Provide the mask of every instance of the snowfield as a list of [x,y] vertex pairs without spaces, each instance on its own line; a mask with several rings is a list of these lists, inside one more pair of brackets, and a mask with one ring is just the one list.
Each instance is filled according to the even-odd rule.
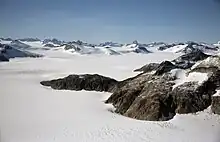
[[200,85],[205,81],[208,79],[208,73],[203,73],[195,72],[189,73],[187,76],[187,71],[180,69],[175,69],[171,70],[172,77],[173,76],[175,76],[177,79],[173,82],[175,82],[175,86],[174,84],[173,89],[176,87],[181,85],[185,83],[186,82],[198,82],[198,85]]
[[40,85],[40,81],[52,79],[59,77],[63,77],[70,74],[97,73],[121,80],[136,74],[133,70],[150,62],[160,62],[164,60],[170,60],[175,58],[179,55],[172,53],[168,53],[134,54],[129,54],[118,56],[77,56],[53,50],[39,50],[38,53],[42,53],[47,56],[40,58],[19,58],[11,59],[10,62],[0,62],[0,141],[3,142],[220,142],[220,117],[211,113],[209,108],[203,112],[195,113],[197,114],[177,115],[171,120],[166,122],[153,122],[136,120],[119,115],[111,112],[114,108],[110,105],[104,104],[104,101],[112,94],[103,92],[71,91],[65,91],[55,90]]

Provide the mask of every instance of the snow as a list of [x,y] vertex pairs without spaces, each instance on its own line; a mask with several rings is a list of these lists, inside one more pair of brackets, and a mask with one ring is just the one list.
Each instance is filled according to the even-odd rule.
[[22,43],[26,44],[33,47],[42,47],[43,45],[42,41],[36,41],[32,42],[28,41],[22,41]]
[[192,66],[192,69],[194,69],[198,67],[214,67],[212,66],[217,67],[219,68],[220,66],[220,56],[218,55],[219,56],[216,56],[212,57],[214,56],[210,57],[206,58],[206,59],[196,63],[196,64]]
[[215,46],[220,47],[220,42],[219,40],[216,44],[212,44]]
[[173,89],[180,85],[184,84],[186,82],[198,82],[198,85],[202,84],[202,83],[208,79],[208,73],[203,73],[195,72],[189,73],[187,76],[187,72],[185,70],[179,69],[175,69],[171,70],[171,75],[175,76],[178,78],[173,82],[175,82],[175,86],[174,84]]
[[180,52],[185,49],[188,45],[189,44],[186,44],[182,45],[177,45],[164,50],[166,52],[171,52],[176,53]]
[[216,93],[212,96],[220,96],[220,90],[216,90]]
[[50,41],[51,42],[46,42],[48,43],[44,44],[44,46],[48,44],[50,44],[56,47],[61,46],[58,44],[56,44]]
[[0,38],[0,43],[3,44],[10,44],[12,41],[1,40]]
[[176,58],[177,55],[170,53],[160,53],[141,55],[143,54],[128,54],[120,56],[75,56],[54,50],[42,51],[46,57],[42,58],[16,58],[6,63],[0,63],[0,141],[3,142],[113,142],[168,142],[172,141],[185,142],[219,142],[220,124],[220,120],[219,116],[212,114],[208,110],[194,114],[180,115],[176,115],[172,120],[165,122],[154,122],[134,120],[111,112],[114,108],[110,105],[104,104],[104,101],[112,94],[101,92],[73,91],[55,90],[40,85],[39,81],[63,77],[75,73],[98,73],[102,75],[113,77],[120,80],[136,75],[132,70],[149,62],[160,62],[163,60],[170,60]]

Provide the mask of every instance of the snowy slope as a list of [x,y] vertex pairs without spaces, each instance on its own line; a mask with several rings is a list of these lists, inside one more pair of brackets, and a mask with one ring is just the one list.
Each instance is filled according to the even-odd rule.
[[185,45],[176,45],[171,47],[164,50],[162,50],[166,52],[170,52],[177,53],[183,51],[185,49],[187,49],[185,48],[189,45],[187,44],[183,44]]
[[173,69],[175,70],[171,70],[171,74],[177,78],[174,82],[175,82],[175,85],[172,87],[174,88],[185,83],[186,82],[198,82],[198,85],[200,85],[205,81],[208,79],[208,75],[209,74],[205,73],[194,72],[187,74],[187,71],[180,69]]
[[220,41],[219,41],[215,44],[213,45],[216,46],[220,48]]
[[9,39],[0,38],[0,43],[3,44],[9,44],[13,41],[10,39]]

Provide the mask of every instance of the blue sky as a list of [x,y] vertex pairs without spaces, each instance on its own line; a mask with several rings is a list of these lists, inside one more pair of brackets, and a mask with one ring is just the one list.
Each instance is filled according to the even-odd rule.
[[78,39],[94,43],[106,41],[129,42],[136,40],[143,42],[162,41],[170,42],[177,41],[187,41],[189,40],[211,42],[217,42],[220,38],[220,4],[219,0],[0,0],[0,36],[16,38],[27,37],[50,38],[54,37],[64,40],[76,40]]

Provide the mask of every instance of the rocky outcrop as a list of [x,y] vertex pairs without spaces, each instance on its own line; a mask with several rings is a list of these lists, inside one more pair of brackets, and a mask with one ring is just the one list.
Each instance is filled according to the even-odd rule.
[[187,69],[191,67],[195,64],[195,62],[202,60],[203,60],[209,57],[210,55],[205,54],[201,51],[200,50],[196,50],[196,51],[191,52],[183,55],[177,58],[172,61],[175,65],[182,69]]
[[161,75],[172,70],[173,69],[178,68],[178,67],[174,65],[174,64],[169,61],[165,61],[161,63],[156,70],[157,71],[153,74],[157,75]]
[[134,72],[150,72],[156,70],[159,66],[161,64],[157,63],[150,63],[146,65],[145,65],[142,67],[138,69],[134,70]]
[[[46,81],[41,82],[41,84],[46,86],[50,86],[55,89],[81,90],[84,89],[86,90],[105,91],[114,93],[106,100],[106,103],[110,103],[114,105],[116,109],[115,112],[123,115],[129,117],[142,120],[157,121],[164,121],[172,119],[176,113],[183,114],[190,113],[194,113],[203,110],[207,108],[212,104],[212,111],[217,114],[219,114],[219,97],[213,96],[215,93],[217,88],[220,88],[220,69],[216,66],[216,57],[212,57],[213,65],[208,67],[207,64],[201,64],[195,67],[187,73],[191,74],[196,72],[199,73],[206,73],[207,77],[203,82],[190,81],[186,81],[178,85],[174,84],[178,76],[176,74],[172,74],[171,70],[179,67],[168,61],[165,61],[155,67],[152,63],[152,68],[150,65],[146,66],[139,70],[145,71],[144,72],[134,77],[132,77],[122,81],[117,81],[113,79],[95,74],[96,75],[91,75],[87,74],[83,75],[71,75],[67,77],[61,79]],[[201,56],[198,57],[190,56],[192,60],[196,61],[204,58]],[[156,72],[150,75],[148,72],[153,70]],[[183,56],[180,60],[183,60],[188,57]]]
[[2,54],[0,54],[0,61],[4,61],[2,62],[6,61],[6,62],[10,60]]
[[142,72],[146,73],[147,72],[156,71],[156,74],[159,75],[164,74],[162,73],[169,72],[171,70],[176,68],[185,69],[191,68],[197,61],[203,60],[211,56],[210,55],[205,54],[199,50],[195,52],[192,52],[182,55],[179,57],[175,59],[170,62],[171,61],[165,61],[159,64],[160,63],[150,63],[145,65],[138,69],[134,70],[136,72]]
[[213,113],[218,114],[220,115],[220,96],[213,96],[212,99],[211,109]]
[[84,90],[93,91],[91,90],[100,91],[113,92],[117,86],[118,82],[118,81],[115,80],[108,77],[106,77],[96,74],[91,74],[93,75],[88,74],[85,74],[81,75],[70,75],[66,77],[49,81],[44,81],[40,82],[41,84],[45,86],[49,86],[53,88],[54,89],[61,90],[65,89],[66,90],[74,90],[78,91],[80,90]]
[[155,71],[155,73],[153,74],[157,75],[161,75],[172,70],[173,69],[178,68],[178,67],[174,65],[174,64],[169,61],[165,61],[159,64],[157,63],[151,63],[144,66],[138,69],[134,70],[135,72],[138,71],[143,71],[145,73],[153,71]]
[[48,43],[43,46],[45,47],[53,47],[51,48],[55,47],[59,47],[59,46],[52,44]]
[[163,120],[168,120],[172,118],[176,113],[182,114],[187,113],[192,113],[204,110],[211,105],[211,97],[215,92],[215,90],[220,84],[219,80],[220,76],[220,70],[214,72],[210,72],[209,79],[200,85],[196,82],[187,82],[174,88],[173,88],[175,77],[172,77],[168,72],[161,76],[144,73],[130,80],[122,86],[118,88],[106,102],[107,103],[112,103],[116,108],[116,112],[129,117],[144,120]]

